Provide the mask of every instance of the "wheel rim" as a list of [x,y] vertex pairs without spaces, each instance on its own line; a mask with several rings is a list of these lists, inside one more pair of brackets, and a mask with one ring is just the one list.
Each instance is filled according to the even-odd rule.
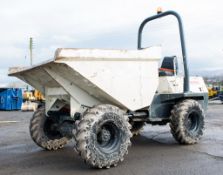
[[120,145],[120,131],[116,125],[112,122],[107,122],[103,124],[102,124],[98,130],[97,135],[97,140],[98,148],[105,153],[111,153],[118,149]]
[[47,117],[44,123],[43,130],[46,136],[50,139],[58,139],[62,137],[59,131],[58,130],[58,123],[51,118]]
[[193,134],[194,133],[198,130],[199,126],[199,113],[195,111],[191,111],[193,112],[189,113],[188,117],[187,115],[186,127],[189,132]]

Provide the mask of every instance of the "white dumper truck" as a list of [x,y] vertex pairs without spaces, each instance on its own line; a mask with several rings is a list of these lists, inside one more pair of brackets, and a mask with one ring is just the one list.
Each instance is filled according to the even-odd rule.
[[[138,133],[145,123],[163,125],[169,123],[171,132],[174,138],[181,144],[193,144],[197,143],[203,134],[204,124],[204,112],[207,107],[207,101],[208,97],[206,87],[201,77],[189,77],[186,52],[184,41],[183,29],[180,16],[175,11],[169,11],[165,12],[161,12],[144,20],[139,28],[138,37],[138,50],[112,50],[90,49],[57,49],[54,60],[30,68],[24,69],[15,68],[10,70],[9,76],[15,76],[29,84],[40,91],[45,95],[46,100],[44,105],[40,106],[31,119],[30,124],[30,134],[34,142],[39,146],[47,150],[56,150],[63,147],[72,137],[75,141],[75,147],[77,151],[86,163],[94,167],[103,168],[109,168],[116,165],[124,159],[124,155],[128,153],[128,148],[131,143],[129,138]],[[184,76],[178,75],[178,66],[176,56],[165,57],[159,69],[159,62],[161,59],[161,51],[159,47],[141,48],[141,41],[142,31],[147,22],[169,15],[175,16],[178,21],[179,27],[184,67]]]

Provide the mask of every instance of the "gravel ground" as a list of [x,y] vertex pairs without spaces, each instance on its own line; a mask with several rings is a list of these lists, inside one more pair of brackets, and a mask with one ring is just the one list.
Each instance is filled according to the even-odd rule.
[[[125,157],[125,161],[121,163],[115,168],[98,170],[88,167],[74,151],[72,142],[63,149],[58,151],[45,151],[34,144],[29,135],[28,127],[30,118],[33,114],[30,112],[0,112],[0,174],[2,175],[17,174],[15,175],[42,174],[54,175],[61,174],[65,175],[69,174],[82,175],[86,174],[97,175],[101,174],[106,175],[116,174],[137,175],[145,174],[146,175],[177,174],[181,175],[188,174],[203,174],[201,175],[209,174],[222,175],[223,169],[223,105],[219,103],[214,103],[209,105],[206,118],[206,127],[204,136],[200,143],[195,145],[187,146],[178,145],[171,135],[168,126],[153,126],[147,125],[142,132],[141,135],[132,139],[132,146],[129,150],[129,154]],[[1,123],[1,121],[17,121],[14,123]]]

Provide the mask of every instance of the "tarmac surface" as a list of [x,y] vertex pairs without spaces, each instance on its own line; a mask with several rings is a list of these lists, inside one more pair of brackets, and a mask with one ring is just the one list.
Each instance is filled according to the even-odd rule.
[[129,150],[129,154],[125,158],[125,160],[116,167],[108,169],[97,169],[91,168],[85,164],[82,160],[74,151],[72,142],[63,149],[58,151],[45,151],[34,144],[29,135],[29,131],[28,129],[30,117],[32,116],[32,112],[0,112],[0,175],[31,175],[41,174],[54,175],[60,174],[67,175],[82,175],[88,174],[95,175],[111,175],[115,174],[120,175],[124,174],[129,175],[163,175],[161,174],[170,175],[172,174],[177,175],[191,174],[202,175],[223,175],[223,104],[217,103],[215,104],[210,104],[207,112],[206,119],[205,132],[203,137],[199,144],[188,146],[183,146],[176,143],[169,130],[169,126],[153,126],[147,125],[141,134],[132,139],[132,145]]

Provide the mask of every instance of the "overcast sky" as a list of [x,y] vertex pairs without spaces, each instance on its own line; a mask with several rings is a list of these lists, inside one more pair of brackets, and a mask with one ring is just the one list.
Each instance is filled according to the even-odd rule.
[[[25,66],[29,65],[29,54],[28,47],[29,37],[34,37],[34,63],[36,63],[53,58],[55,49],[63,47],[76,48],[89,48],[136,49],[137,30],[142,20],[145,18],[155,14],[157,7],[162,7],[164,11],[169,10],[175,10],[181,14],[184,23],[186,42],[191,72],[202,72],[223,69],[223,2],[219,0],[212,1],[208,0],[189,0],[185,1],[173,0],[76,0],[40,0],[36,1],[28,0],[9,0],[5,1],[1,0],[0,11],[0,58],[1,62],[0,67],[0,83],[9,81],[6,75],[8,67],[17,66]],[[179,40],[176,26],[174,19],[169,18],[155,22],[147,27],[143,36],[144,46],[162,45],[164,55],[177,55],[180,59]]]

